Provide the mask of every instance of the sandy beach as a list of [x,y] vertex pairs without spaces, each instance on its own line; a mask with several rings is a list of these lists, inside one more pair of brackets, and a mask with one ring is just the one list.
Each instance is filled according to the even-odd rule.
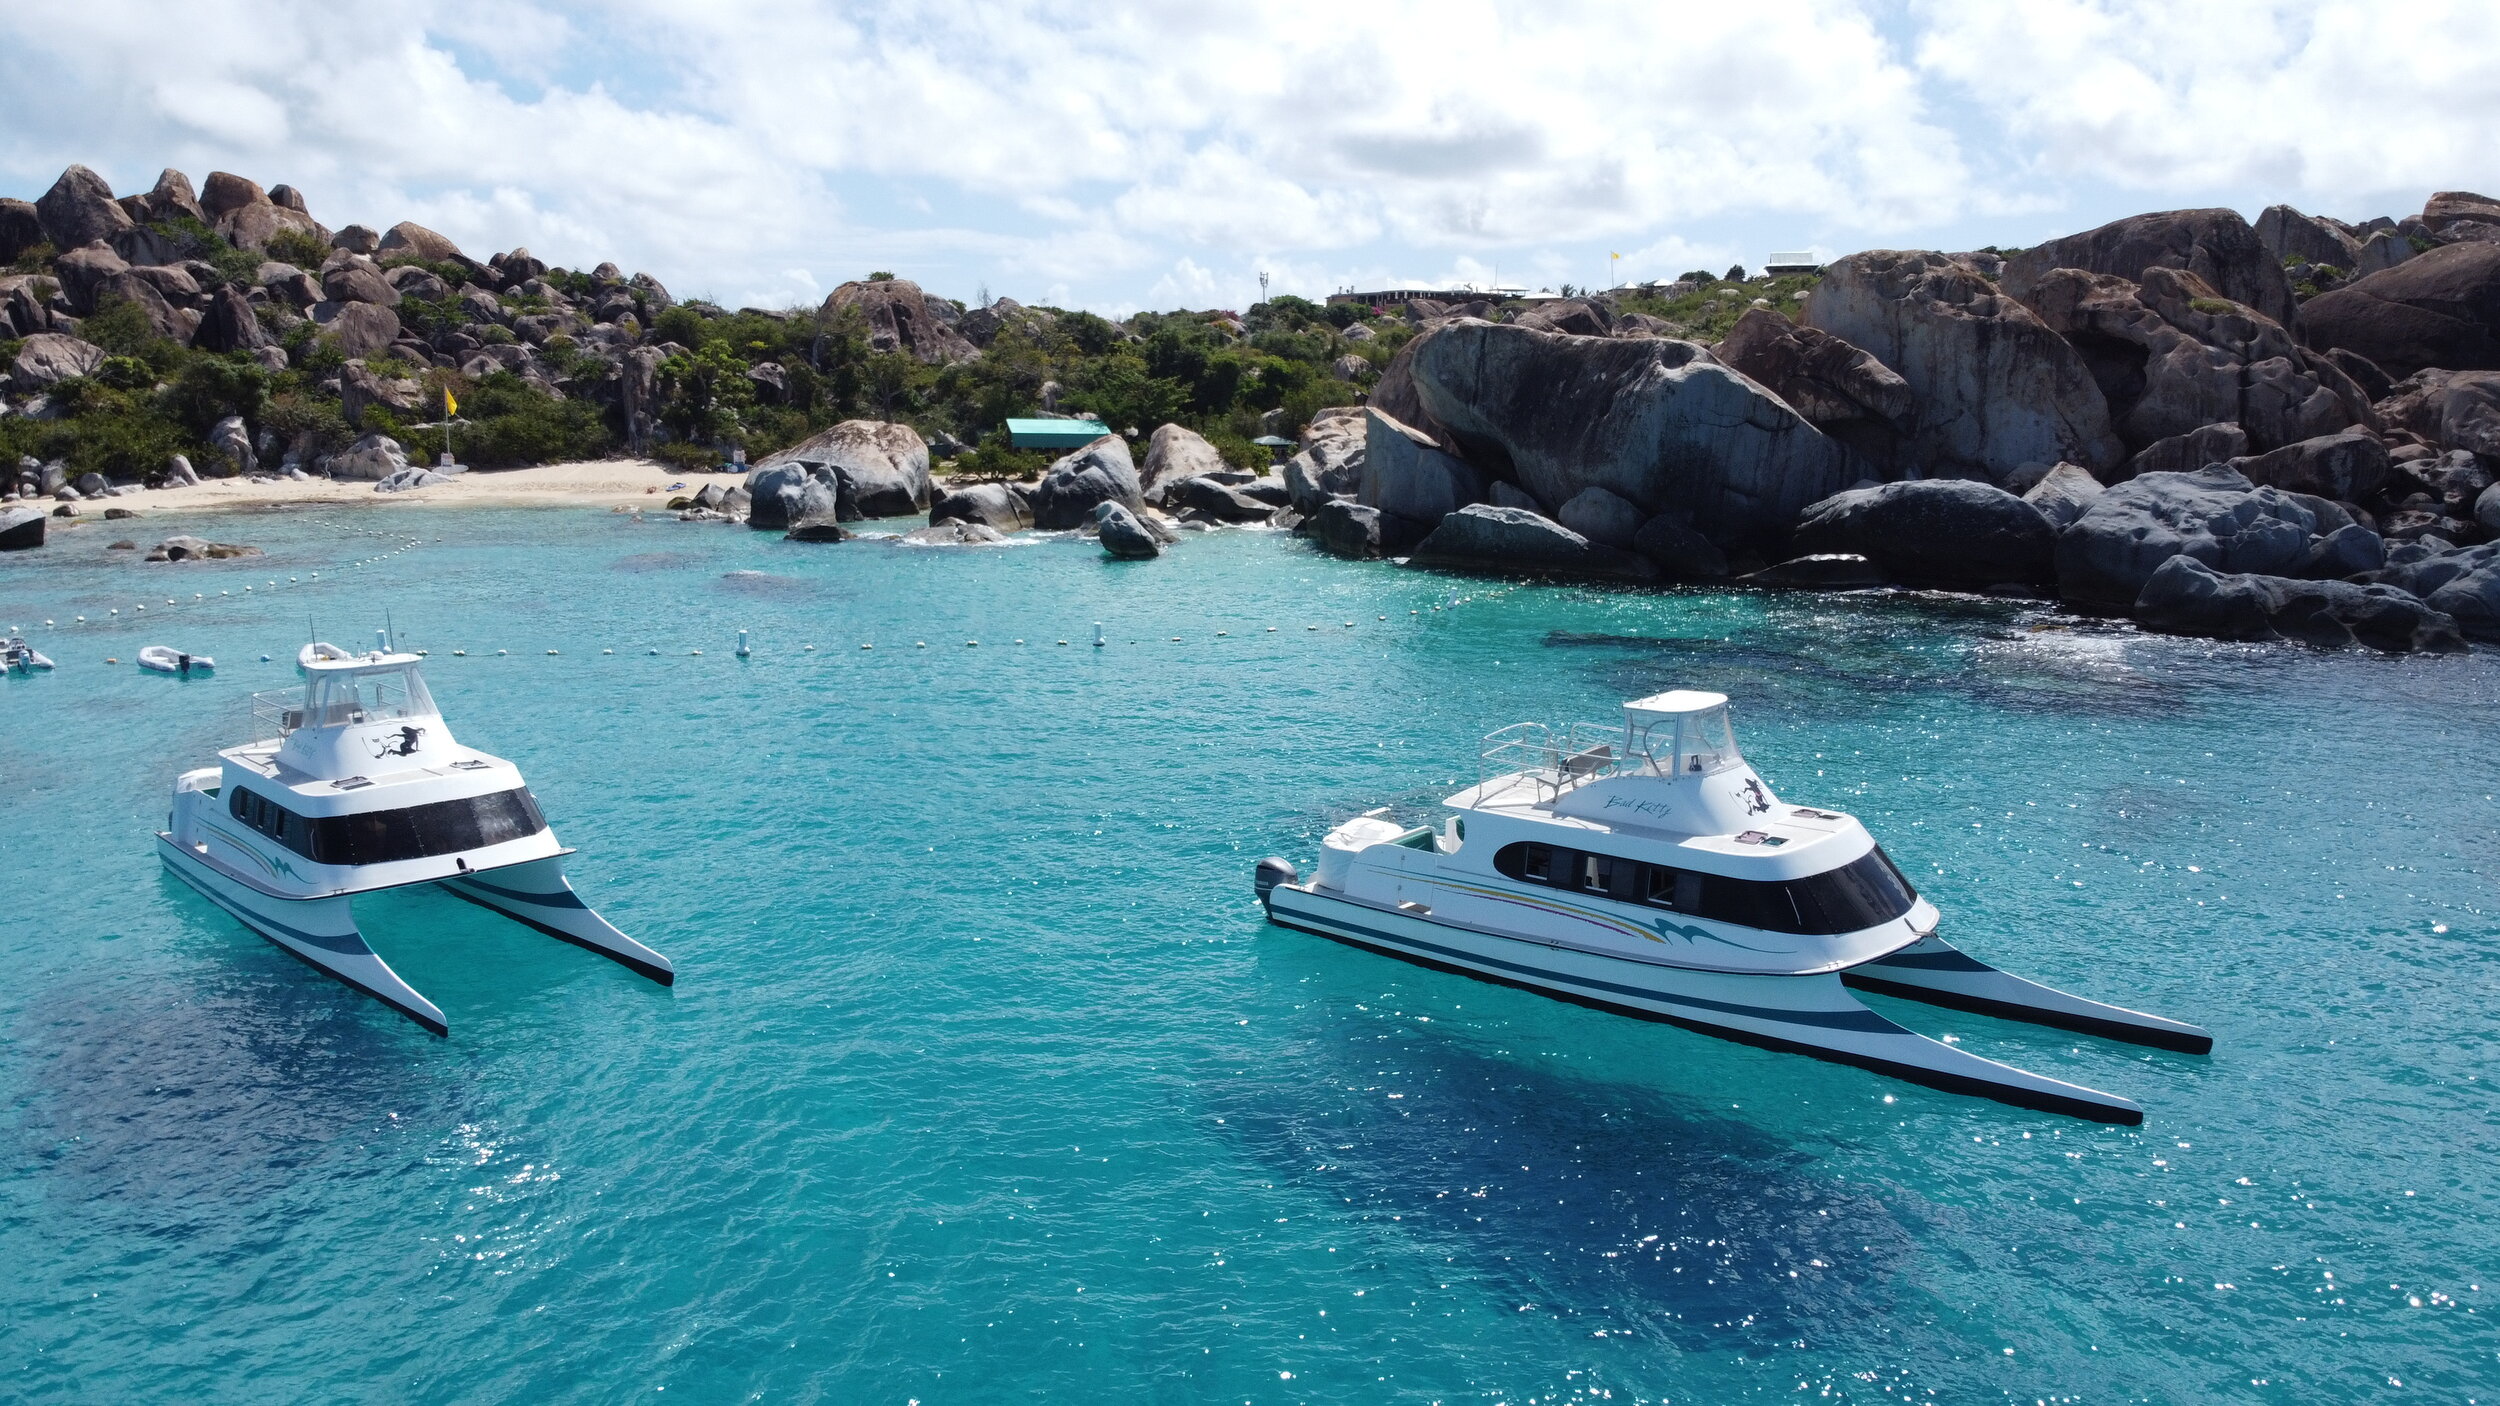
[[256,482],[238,478],[205,480],[197,485],[152,489],[78,505],[80,521],[99,519],[105,508],[128,508],[146,517],[295,505],[366,505],[387,508],[419,508],[431,506],[537,506],[659,509],[673,495],[665,490],[679,482],[690,492],[708,482],[733,483],[734,477],[686,473],[656,461],[619,459],[568,463],[509,470],[472,470],[440,485],[394,493],[377,493],[372,483],[323,479]]

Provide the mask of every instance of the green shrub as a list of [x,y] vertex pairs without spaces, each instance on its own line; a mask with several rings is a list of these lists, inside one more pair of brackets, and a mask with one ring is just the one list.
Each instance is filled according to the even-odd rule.
[[262,423],[268,404],[270,377],[265,369],[243,357],[200,354],[190,359],[164,395],[166,409],[186,428],[203,439],[219,420],[238,414],[254,426]]
[[267,260],[285,263],[307,271],[317,271],[333,250],[311,232],[293,228],[284,228],[270,237],[261,252]]
[[678,442],[669,442],[656,445],[650,450],[650,457],[681,471],[692,472],[711,472],[723,462],[724,456],[717,450],[702,446]]
[[65,418],[45,424],[33,452],[38,458],[65,458],[73,477],[93,470],[118,481],[141,480],[162,470],[172,454],[203,455],[206,447],[155,407],[145,393],[118,390],[98,379],[69,378],[52,386],[52,401],[69,411]]
[[131,391],[145,390],[155,385],[155,370],[144,361],[132,356],[108,356],[94,374],[97,381],[116,390]]
[[161,340],[144,309],[135,303],[119,298],[109,298],[81,323],[81,337],[113,355],[138,356],[152,341]]
[[58,256],[58,252],[53,245],[45,241],[40,241],[21,252],[9,267],[9,272],[20,274],[41,274],[49,272],[52,264]]
[[982,443],[951,461],[947,468],[948,475],[957,481],[990,482],[1022,481],[1038,478],[1058,456],[1050,452],[1019,450],[1012,447],[1004,429],[984,436]]
[[651,339],[658,342],[673,342],[691,349],[699,349],[709,336],[706,320],[691,307],[679,304],[662,311],[651,323]]

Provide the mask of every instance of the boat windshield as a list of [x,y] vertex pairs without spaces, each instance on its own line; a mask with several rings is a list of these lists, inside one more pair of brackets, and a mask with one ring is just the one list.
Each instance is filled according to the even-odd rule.
[[1633,717],[1627,720],[1625,749],[1628,758],[1646,762],[1646,770],[1665,776],[1708,774],[1743,762],[1732,735],[1727,707],[1723,704],[1671,716]]
[[337,726],[436,714],[437,710],[415,666],[393,668],[315,673],[306,686],[306,705],[300,726],[316,727]]

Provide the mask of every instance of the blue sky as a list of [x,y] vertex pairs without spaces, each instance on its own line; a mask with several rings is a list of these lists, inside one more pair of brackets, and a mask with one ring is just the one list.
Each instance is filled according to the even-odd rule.
[[1412,280],[1585,284],[1760,262],[1771,249],[2020,245],[2145,209],[2227,204],[2251,215],[2277,200],[2349,218],[2413,212],[2432,190],[2500,186],[2500,6],[2481,0],[2142,3],[2132,0],[1819,0],[1663,5],[1457,0],[1426,4],[939,0],[871,7],[770,0],[318,4],[308,0],[86,0],[78,6],[0,6],[0,41],[15,57],[0,97],[0,192],[32,198],[71,160],[94,166],[123,191],[146,188],[162,166],[296,184],[329,226],[417,219],[480,256],[520,244],[558,265],[613,261],[730,304],[813,304],[841,280],[888,268],[967,301],[979,292],[1102,310],[1248,305],[1264,269],[1279,292]]

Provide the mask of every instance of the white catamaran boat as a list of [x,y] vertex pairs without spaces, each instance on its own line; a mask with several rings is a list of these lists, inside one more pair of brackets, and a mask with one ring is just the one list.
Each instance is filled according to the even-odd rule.
[[328,644],[312,644],[299,655],[304,687],[253,696],[253,717],[277,736],[220,752],[221,765],[187,772],[176,781],[167,829],[158,834],[161,858],[175,875],[282,948],[401,1012],[438,1035],[448,1034],[443,1012],[408,985],[368,946],[354,924],[350,900],[357,894],[428,883],[612,959],[664,985],[674,983],[671,963],[607,923],[576,896],[561,868],[561,848],[514,764],[456,743],[424,684],[417,655],[380,651],[355,656]]
[[1911,1032],[1859,1003],[1849,987],[2185,1052],[2208,1053],[2211,1035],[2191,1025],[2079,998],[1993,969],[1937,936],[1938,910],[1917,895],[1858,820],[1844,813],[1780,802],[1736,750],[1723,694],[1679,690],[1627,703],[1622,726],[1518,724],[1487,736],[1479,784],[1444,801],[1455,813],[1442,828],[1398,826],[1374,811],[1326,835],[1316,873],[1305,883],[1284,859],[1261,860],[1256,885],[1273,922],[1436,967],[1771,1048],[1792,1050],[2021,1106],[2119,1124],[2140,1124],[2143,1110],[2131,1100],[2017,1069]]

